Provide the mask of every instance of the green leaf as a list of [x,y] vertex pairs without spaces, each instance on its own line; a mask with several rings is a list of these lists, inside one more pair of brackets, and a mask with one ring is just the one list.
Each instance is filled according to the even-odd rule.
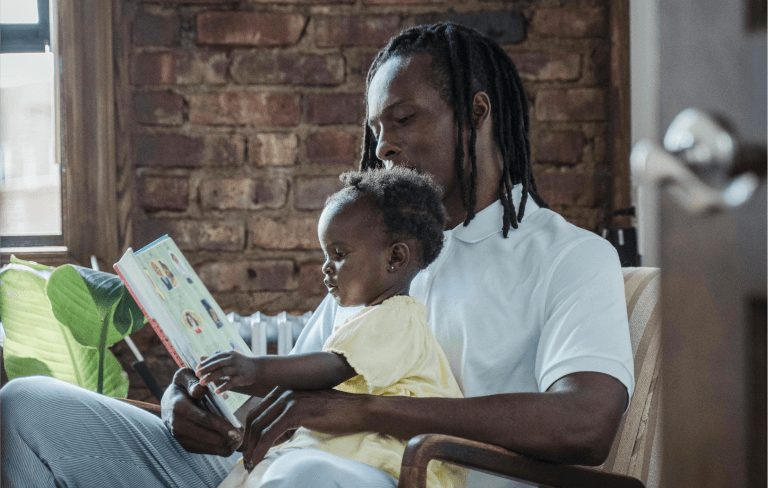
[[14,264],[20,264],[25,265],[39,271],[50,271],[54,269],[49,266],[41,264],[31,261],[26,261],[16,258],[15,255],[11,255],[10,262]]
[[[46,276],[51,268],[39,266],[29,267],[27,263],[12,257],[12,264],[0,269],[0,313],[6,333],[4,348],[5,367],[9,378],[39,374],[46,374],[97,392],[98,374],[98,349],[81,345],[75,338],[71,331],[60,323],[53,314],[46,292]],[[103,393],[110,396],[125,397],[128,391],[128,379],[114,355],[109,350],[105,350],[104,377]]]
[[118,276],[78,266],[65,265],[56,269],[51,276],[46,289],[54,315],[61,323],[69,328],[78,342],[88,347],[101,347],[102,328],[107,326],[106,346],[110,346],[122,339],[127,335],[140,329],[145,322],[144,316]]

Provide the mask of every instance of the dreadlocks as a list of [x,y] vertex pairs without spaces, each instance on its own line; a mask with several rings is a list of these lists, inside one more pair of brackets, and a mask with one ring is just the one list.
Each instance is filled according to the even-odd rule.
[[[549,208],[537,191],[530,161],[529,114],[527,97],[515,65],[498,44],[475,30],[450,22],[409,27],[393,38],[376,56],[367,74],[366,92],[375,73],[386,60],[399,56],[405,58],[418,53],[429,53],[433,59],[430,71],[430,82],[442,99],[452,107],[459,138],[455,148],[455,170],[463,205],[466,212],[465,227],[474,218],[477,191],[476,132],[472,114],[472,104],[475,93],[485,91],[491,102],[494,139],[501,152],[503,167],[498,191],[503,207],[503,237],[507,237],[510,226],[516,229],[523,216],[529,193],[540,207]],[[376,139],[367,123],[367,113],[360,167],[361,171],[382,167],[383,163],[376,155]],[[465,159],[463,133],[465,124],[469,124],[470,136],[468,147],[470,167],[469,178],[465,177],[464,164]],[[514,209],[511,188],[522,182],[522,196],[519,212]]]

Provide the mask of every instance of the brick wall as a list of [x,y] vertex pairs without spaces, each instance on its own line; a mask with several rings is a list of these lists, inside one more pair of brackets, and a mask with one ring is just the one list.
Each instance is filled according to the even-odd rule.
[[[247,314],[260,310],[270,313],[285,310],[303,312],[314,308],[324,296],[320,270],[322,255],[316,238],[316,222],[326,195],[339,188],[338,173],[356,168],[361,146],[361,123],[364,116],[364,78],[377,49],[404,27],[448,18],[475,27],[498,40],[517,64],[531,99],[531,136],[535,175],[541,193],[551,206],[577,225],[596,231],[614,207],[614,194],[630,184],[622,179],[627,158],[617,158],[609,143],[617,114],[611,109],[612,41],[610,1],[540,1],[494,2],[483,0],[261,0],[239,1],[205,0],[117,0],[123,13],[114,32],[130,37],[117,64],[126,66],[130,97],[123,93],[124,112],[132,113],[128,142],[134,166],[136,235],[134,249],[167,232],[174,238],[224,310]],[[164,386],[169,382],[173,366],[148,326],[135,337]],[[147,398],[138,379],[132,377],[132,397]],[[125,348],[119,345],[115,349],[125,363]]]

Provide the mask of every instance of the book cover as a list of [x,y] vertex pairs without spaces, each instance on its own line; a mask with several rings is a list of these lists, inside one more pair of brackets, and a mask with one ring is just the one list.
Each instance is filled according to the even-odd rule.
[[[225,350],[236,350],[249,357],[253,354],[171,238],[164,236],[134,253],[130,247],[114,267],[117,272],[179,367],[196,368],[201,356],[209,356]],[[220,394],[214,393],[215,385],[210,385],[206,405],[213,411],[226,417],[239,429],[242,425],[238,417],[243,417],[241,407],[252,397],[231,391]]]

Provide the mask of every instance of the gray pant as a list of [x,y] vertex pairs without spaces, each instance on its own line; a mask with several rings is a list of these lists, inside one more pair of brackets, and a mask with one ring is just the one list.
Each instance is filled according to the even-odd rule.
[[215,488],[242,454],[236,453],[229,458],[194,454],[185,451],[172,436],[159,418],[139,408],[49,377],[36,376],[15,379],[4,385],[0,391],[2,410],[2,486],[18,488],[77,487],[144,487]]
[[[2,487],[25,488],[158,487],[215,488],[224,478],[242,454],[236,452],[229,458],[188,453],[173,438],[159,418],[134,406],[89,391],[49,377],[37,376],[12,380],[0,389],[0,400],[2,409]],[[376,468],[311,449],[277,455],[261,486],[273,488],[396,488],[397,480]]]

